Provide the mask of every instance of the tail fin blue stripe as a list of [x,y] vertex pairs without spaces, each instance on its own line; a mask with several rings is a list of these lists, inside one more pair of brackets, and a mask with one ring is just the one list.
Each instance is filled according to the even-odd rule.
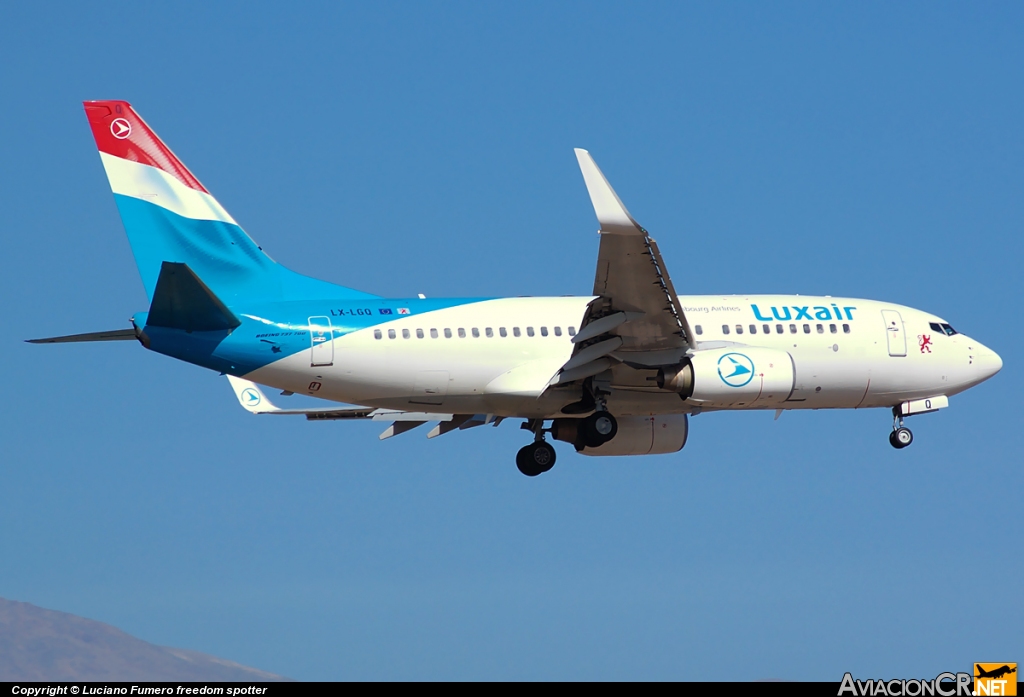
[[186,263],[209,288],[228,305],[244,302],[284,301],[302,299],[369,299],[377,296],[304,276],[288,269],[270,259],[245,233],[238,225],[215,220],[197,220],[181,216],[167,209],[140,199],[121,195],[114,195],[149,299],[153,298],[163,261]]

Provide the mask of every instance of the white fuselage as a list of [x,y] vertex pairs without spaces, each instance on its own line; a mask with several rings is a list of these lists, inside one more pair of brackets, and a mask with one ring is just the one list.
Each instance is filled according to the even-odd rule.
[[[554,418],[564,406],[579,399],[578,388],[546,387],[574,352],[571,336],[579,329],[592,296],[490,299],[395,319],[334,339],[331,365],[312,366],[311,351],[291,355],[245,376],[252,381],[339,402],[425,412]],[[679,302],[696,340],[696,351],[735,347],[764,347],[784,351],[792,357],[794,372],[792,390],[782,403],[733,408],[807,409],[889,407],[908,400],[955,395],[998,372],[1002,362],[994,352],[964,335],[935,331],[942,318],[904,306],[870,300],[824,297],[763,295],[759,296],[679,296]],[[700,403],[657,388],[652,370],[610,371],[608,410],[619,415],[687,413],[701,409]]]

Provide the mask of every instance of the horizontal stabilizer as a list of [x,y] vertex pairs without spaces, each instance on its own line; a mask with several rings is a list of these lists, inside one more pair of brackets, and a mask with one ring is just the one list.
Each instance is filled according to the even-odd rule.
[[255,414],[304,415],[309,419],[322,419],[369,418],[374,413],[375,409],[361,407],[340,409],[335,407],[304,409],[281,409],[273,403],[256,383],[233,376],[227,375],[230,384],[240,404],[249,412]]
[[138,338],[134,329],[124,329],[120,330],[115,330],[71,335],[37,339],[27,340],[27,343],[39,344],[58,343],[91,342],[134,340]]
[[338,420],[361,419],[376,421],[393,421],[399,424],[414,424],[407,427],[401,426],[397,428],[399,433],[426,422],[451,421],[454,415],[415,412],[367,407],[357,407],[339,408],[335,407],[292,409],[282,409],[271,402],[259,385],[250,381],[233,376],[226,375],[236,396],[243,408],[254,414],[295,415],[304,415],[309,420]]
[[186,264],[164,261],[161,268],[148,317],[147,324],[153,326],[188,331],[213,331],[232,330],[242,323]]

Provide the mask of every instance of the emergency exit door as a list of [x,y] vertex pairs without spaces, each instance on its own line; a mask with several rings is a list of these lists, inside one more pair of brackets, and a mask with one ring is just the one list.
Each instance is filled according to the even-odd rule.
[[311,341],[311,367],[333,365],[333,334],[329,317],[324,316],[308,318]]
[[903,321],[901,316],[897,311],[891,310],[882,310],[882,314],[886,327],[886,333],[889,355],[895,357],[903,357],[907,355],[906,339]]

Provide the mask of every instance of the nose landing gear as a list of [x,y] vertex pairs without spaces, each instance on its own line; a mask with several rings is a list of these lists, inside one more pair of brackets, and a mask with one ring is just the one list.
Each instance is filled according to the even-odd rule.
[[910,445],[913,441],[913,435],[911,431],[903,425],[904,419],[898,407],[894,407],[893,412],[894,417],[893,430],[889,437],[889,441],[892,446],[897,449],[902,449]]

